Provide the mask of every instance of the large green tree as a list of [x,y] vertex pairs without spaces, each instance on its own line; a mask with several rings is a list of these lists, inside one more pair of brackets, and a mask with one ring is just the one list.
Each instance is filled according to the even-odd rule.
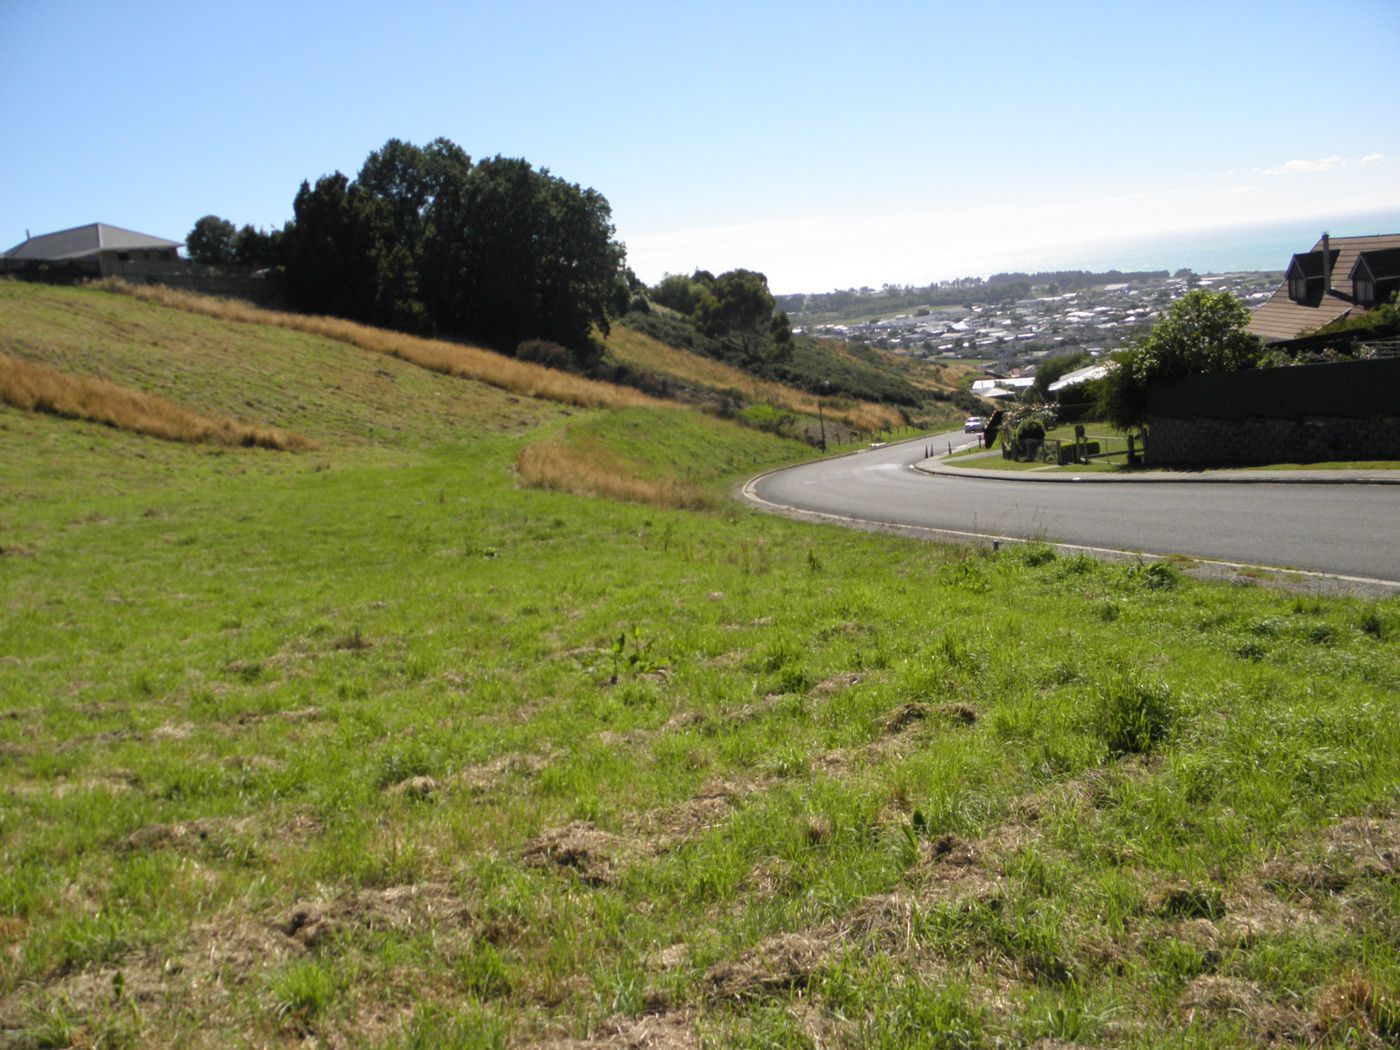
[[649,296],[655,302],[689,316],[693,314],[704,295],[714,284],[713,275],[697,270],[694,275],[688,277],[682,274],[666,274],[658,284],[649,290]]
[[613,238],[610,207],[601,194],[558,179],[520,159],[497,157],[478,162],[468,173],[445,186],[432,211],[432,226],[423,253],[428,299],[434,319],[446,330],[511,350],[524,339],[550,339],[586,355],[594,326],[608,332],[610,318],[625,310],[624,247]]
[[187,236],[186,249],[189,255],[195,262],[207,265],[225,265],[236,261],[235,243],[236,231],[232,222],[210,213],[198,219]]
[[1145,337],[1134,345],[1114,355],[1114,368],[1104,384],[1102,408],[1106,419],[1122,430],[1141,425],[1146,421],[1148,387],[1190,374],[1229,372],[1254,367],[1261,357],[1260,340],[1246,331],[1250,314],[1241,301],[1230,293],[1194,290],[1171,304]]
[[789,346],[791,337],[785,313],[775,319],[775,301],[770,291],[765,274],[744,269],[737,269],[721,274],[701,296],[693,312],[694,321],[701,331],[712,338],[727,338],[739,347],[745,357],[751,362],[757,361],[765,350]]
[[340,172],[319,178],[314,185],[304,181],[293,203],[294,217],[284,235],[285,289],[294,306],[308,311],[381,324],[387,312],[380,298],[379,278],[384,248],[372,202]]

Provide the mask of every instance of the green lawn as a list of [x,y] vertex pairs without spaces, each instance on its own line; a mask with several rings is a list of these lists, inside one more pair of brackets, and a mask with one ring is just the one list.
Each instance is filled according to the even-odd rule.
[[[1126,462],[1127,438],[1102,424],[1086,424],[1086,440],[1100,442],[1100,452],[1113,454],[1110,458],[1096,459],[1087,464],[1054,466],[1041,462],[1019,462],[1002,458],[1000,454],[987,455],[987,449],[974,448],[957,451],[947,458],[957,465],[988,470],[1019,471],[1033,470],[1067,474],[1128,472],[1141,473],[1151,468],[1129,467]],[[1244,468],[1251,470],[1400,470],[1400,461],[1392,460],[1340,461],[1318,463],[1284,463]],[[1067,442],[1075,440],[1073,424],[1052,428],[1047,434],[1047,440],[1057,439]]]
[[[0,1045],[595,1045],[761,1046],[1256,1045],[1271,1040],[1371,1046],[1400,1032],[1400,887],[1394,865],[1400,821],[1400,601],[1316,598],[1185,579],[1168,566],[1107,564],[1030,544],[993,553],[794,523],[728,505],[700,514],[518,487],[511,470],[522,445],[567,431],[607,455],[661,474],[721,446],[727,459],[693,480],[720,489],[749,461],[772,461],[784,446],[751,431],[705,438],[710,419],[649,442],[658,416],[573,414],[444,378],[480,407],[442,424],[394,402],[395,431],[374,420],[339,431],[359,387],[321,387],[323,426],[292,408],[283,419],[328,444],[313,454],[205,450],[0,408]],[[345,347],[331,374],[370,355]]]

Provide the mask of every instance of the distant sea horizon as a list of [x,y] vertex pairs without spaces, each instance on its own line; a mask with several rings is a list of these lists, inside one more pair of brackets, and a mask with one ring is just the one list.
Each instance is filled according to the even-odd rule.
[[1239,225],[1070,246],[1058,250],[1029,253],[1023,261],[1003,268],[998,272],[1028,272],[1060,270],[1119,271],[1144,271],[1190,269],[1200,274],[1284,270],[1293,254],[1311,249],[1325,229],[1333,237],[1400,233],[1400,209],[1384,211],[1297,219],[1274,223]]

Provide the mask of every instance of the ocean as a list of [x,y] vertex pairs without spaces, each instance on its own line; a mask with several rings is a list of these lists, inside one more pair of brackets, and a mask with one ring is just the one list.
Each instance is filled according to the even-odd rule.
[[1244,225],[1070,247],[1020,262],[1014,269],[1027,272],[1058,269],[1107,270],[1176,270],[1185,266],[1200,274],[1242,271],[1283,271],[1293,254],[1309,250],[1325,230],[1334,237],[1392,233],[1400,233],[1400,210],[1296,220],[1259,225]]

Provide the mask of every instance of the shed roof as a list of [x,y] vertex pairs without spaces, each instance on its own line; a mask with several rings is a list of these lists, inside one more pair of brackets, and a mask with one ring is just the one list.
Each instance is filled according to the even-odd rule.
[[1108,365],[1102,364],[1097,364],[1069,372],[1047,387],[1048,392],[1055,392],[1061,389],[1100,379],[1107,375],[1109,371]]
[[3,258],[59,261],[92,255],[102,250],[177,249],[181,243],[102,223],[93,223],[86,225],[33,237],[3,253]]

